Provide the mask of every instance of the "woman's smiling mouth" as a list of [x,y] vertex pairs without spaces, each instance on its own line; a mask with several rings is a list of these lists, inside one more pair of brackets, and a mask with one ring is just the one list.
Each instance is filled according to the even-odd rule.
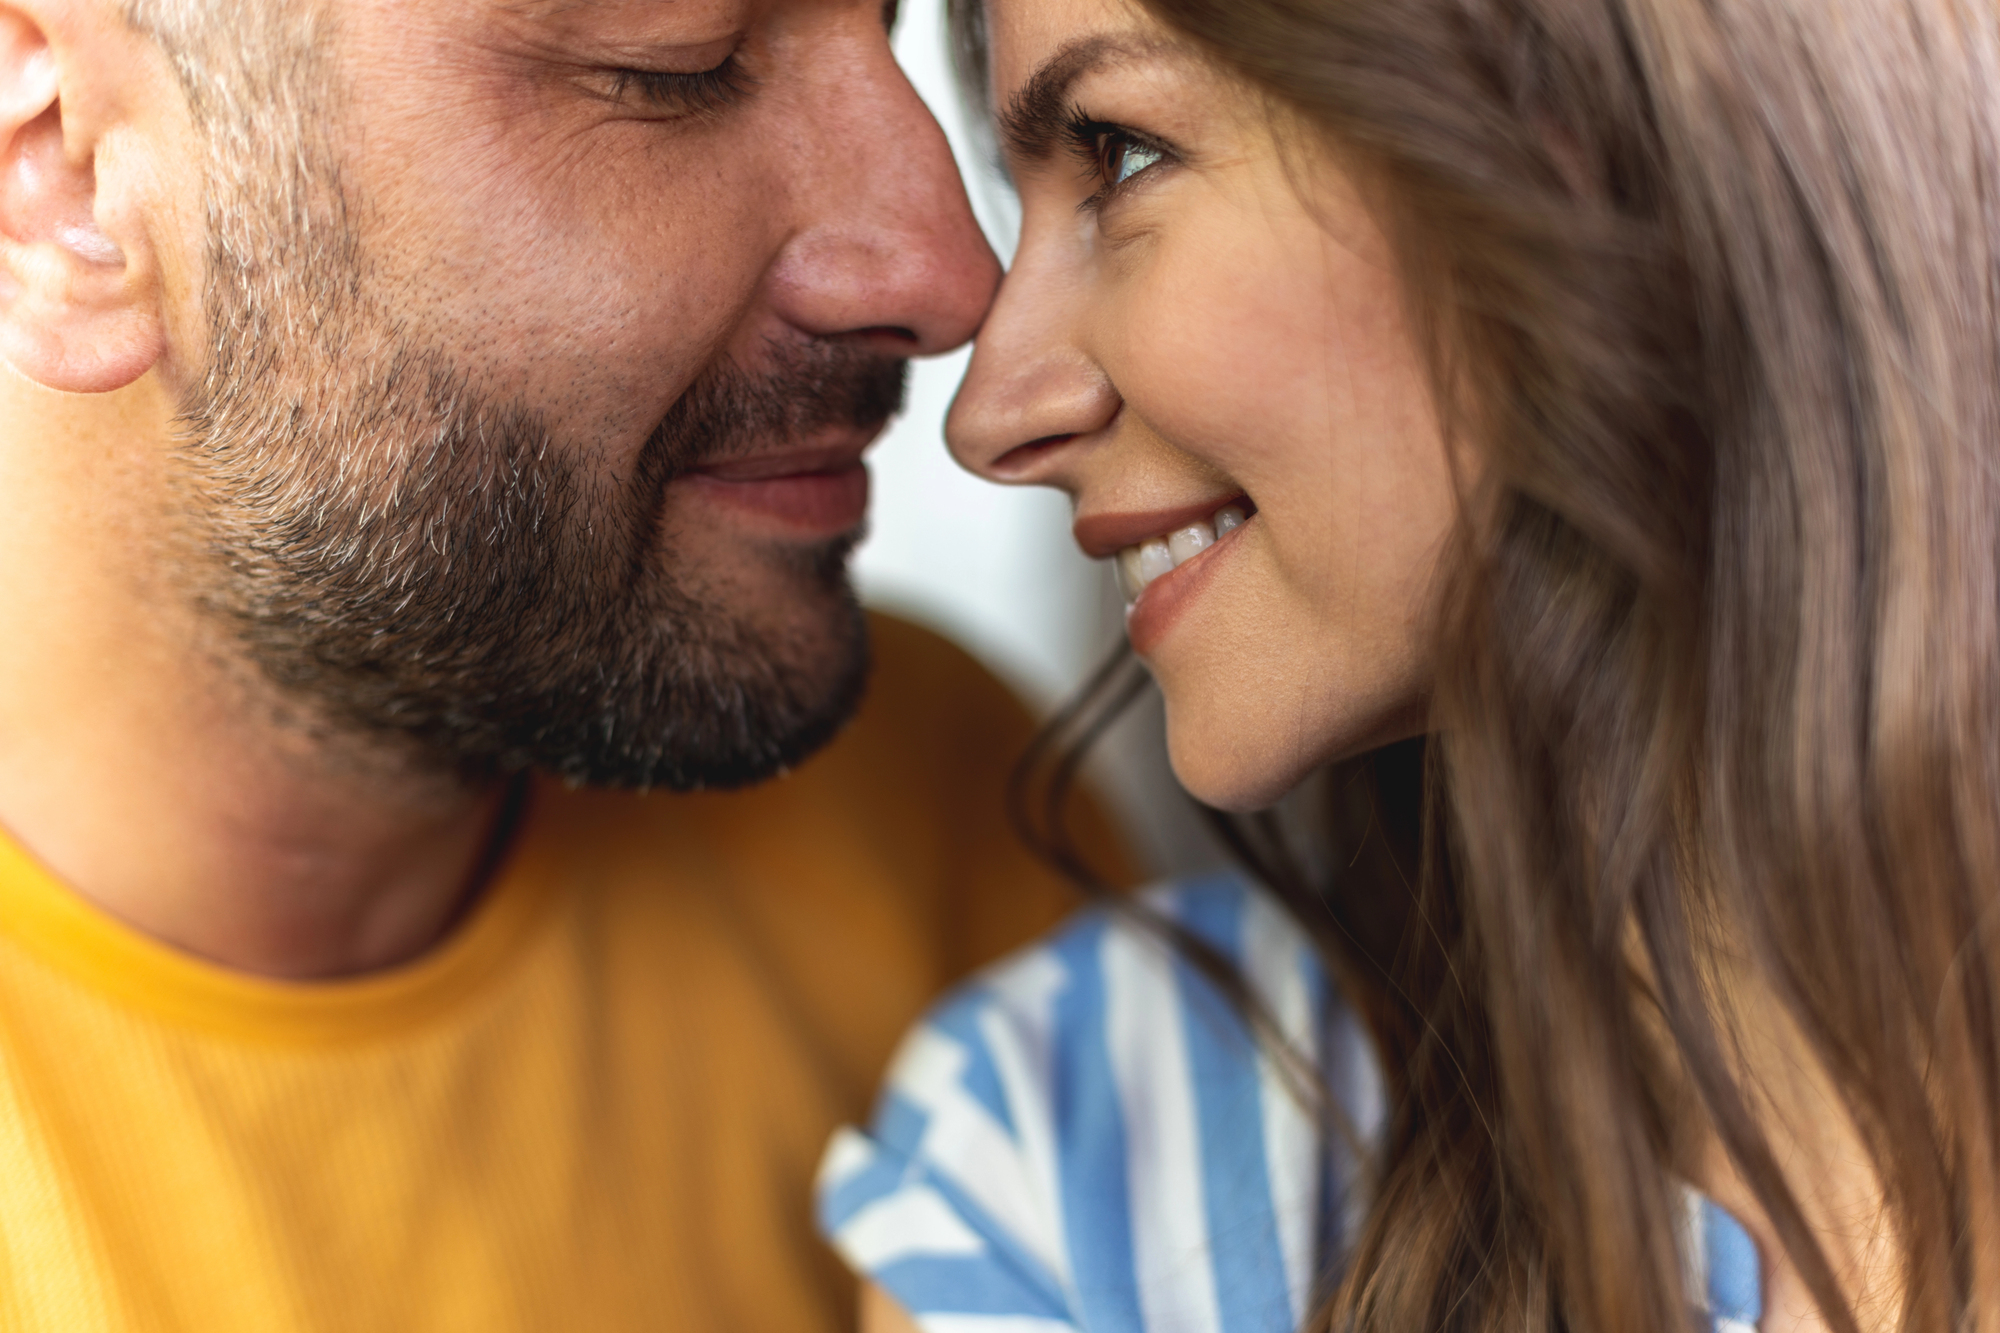
[[1204,558],[1222,548],[1234,546],[1236,538],[1259,510],[1245,493],[1230,497],[1144,513],[1096,514],[1077,520],[1073,534],[1085,552],[1098,558],[1112,558],[1127,602],[1127,630],[1133,649],[1143,655],[1160,641],[1180,611],[1205,583],[1204,571],[1214,567],[1214,560]]
[[1150,584],[1196,557],[1241,526],[1256,509],[1245,498],[1219,507],[1210,517],[1179,526],[1163,534],[1122,548],[1116,557],[1116,565],[1121,589],[1129,606],[1135,603]]

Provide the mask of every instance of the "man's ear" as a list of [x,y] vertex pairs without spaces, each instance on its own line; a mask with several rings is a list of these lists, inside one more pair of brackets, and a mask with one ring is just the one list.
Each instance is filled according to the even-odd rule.
[[[66,52],[60,52],[35,4],[0,0],[0,355],[25,376],[49,388],[69,392],[102,392],[122,388],[144,374],[165,352],[165,332],[150,254],[129,252],[101,229],[96,215],[99,125],[65,124],[64,83],[83,71],[64,67]],[[142,251],[144,236],[129,238]]]

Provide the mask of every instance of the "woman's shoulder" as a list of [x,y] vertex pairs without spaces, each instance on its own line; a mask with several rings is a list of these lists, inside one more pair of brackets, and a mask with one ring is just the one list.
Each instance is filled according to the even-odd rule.
[[1099,907],[1078,914],[1054,935],[990,968],[941,1002],[907,1039],[894,1061],[870,1132],[843,1131],[828,1151],[820,1182],[821,1223],[848,1260],[919,1316],[998,1316],[1049,1321],[1050,1328],[1153,1327],[1291,1329],[1301,1320],[1313,1277],[1354,1176],[1353,1163],[1329,1160],[1316,1115],[1287,1084],[1238,1011],[1173,945],[1157,923],[1173,922],[1233,963],[1295,1057],[1320,1072],[1352,1119],[1369,1119],[1378,1096],[1363,1042],[1305,934],[1268,896],[1233,874],[1167,885],[1140,895],[1131,908]]

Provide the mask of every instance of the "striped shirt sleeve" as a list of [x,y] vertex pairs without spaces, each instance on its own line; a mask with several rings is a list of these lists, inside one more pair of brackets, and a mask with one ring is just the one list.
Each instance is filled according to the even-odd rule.
[[[1082,914],[1056,937],[1004,962],[941,1004],[909,1037],[894,1063],[870,1132],[843,1131],[830,1147],[819,1180],[821,1223],[847,1261],[898,1299],[927,1333],[1097,1333],[1289,1333],[1305,1316],[1323,1258],[1354,1198],[1359,1165],[1328,1149],[1315,1121],[1281,1084],[1234,1009],[1154,933],[1111,911]],[[1359,1034],[1298,929],[1270,900],[1231,875],[1156,890],[1146,900],[1236,961],[1294,1048],[1325,1071],[1352,1116],[1366,1123],[1379,1113],[1379,1092]]]
[[1697,1325],[1714,1333],[1754,1333],[1762,1317],[1761,1258],[1754,1242],[1740,1221],[1697,1189],[1683,1185],[1677,1228],[1689,1299],[1697,1318]]

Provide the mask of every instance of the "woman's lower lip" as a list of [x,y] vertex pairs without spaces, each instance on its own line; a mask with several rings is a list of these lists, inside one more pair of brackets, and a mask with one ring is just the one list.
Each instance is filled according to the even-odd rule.
[[1162,641],[1192,601],[1198,597],[1259,515],[1255,514],[1199,554],[1147,584],[1127,612],[1126,627],[1132,650],[1143,658],[1152,652]]
[[800,536],[832,536],[851,531],[865,519],[869,494],[869,476],[865,466],[858,463],[848,468],[744,480],[727,480],[697,471],[685,479],[700,490],[705,499],[773,520]]

